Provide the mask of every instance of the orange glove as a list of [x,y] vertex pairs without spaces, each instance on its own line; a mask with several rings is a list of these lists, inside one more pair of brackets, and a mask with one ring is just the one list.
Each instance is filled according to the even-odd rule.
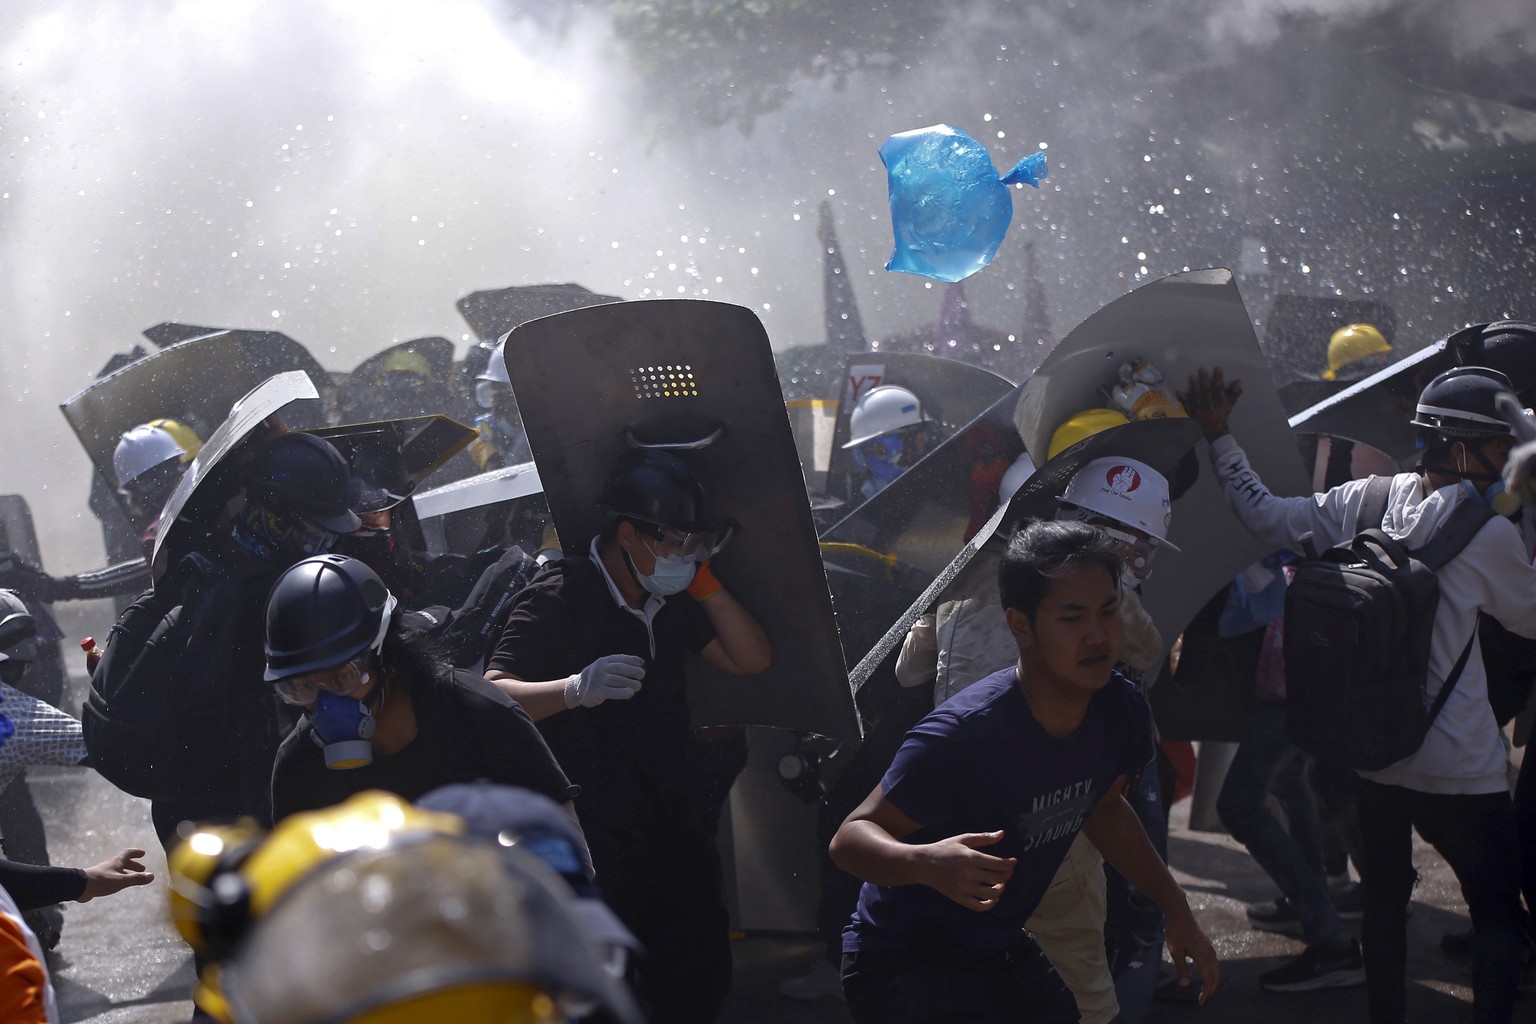
[[687,588],[687,593],[697,601],[702,602],[715,595],[722,587],[721,583],[711,570],[709,559],[698,565],[693,578]]

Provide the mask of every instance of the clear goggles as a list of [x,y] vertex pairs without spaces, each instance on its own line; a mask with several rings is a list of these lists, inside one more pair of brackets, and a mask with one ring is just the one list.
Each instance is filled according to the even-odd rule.
[[306,707],[313,706],[319,690],[323,689],[337,696],[348,697],[356,695],[369,681],[370,674],[367,669],[367,655],[361,655],[337,667],[306,673],[281,680],[274,684],[277,693],[286,703]]
[[1122,560],[1138,581],[1145,581],[1150,574],[1151,564],[1158,550],[1157,542],[1145,535],[1100,521],[1094,524],[1113,541],[1120,552]]
[[637,527],[642,534],[648,548],[657,558],[680,558],[696,562],[701,562],[711,557],[720,547],[717,534],[711,531],[686,532],[647,523],[636,523]]

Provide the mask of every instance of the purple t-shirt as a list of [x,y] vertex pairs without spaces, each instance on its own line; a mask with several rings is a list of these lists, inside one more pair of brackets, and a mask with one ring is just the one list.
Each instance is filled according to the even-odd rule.
[[926,885],[863,886],[856,911],[842,938],[844,952],[896,952],[940,935],[976,952],[997,952],[1018,942],[1025,924],[1043,896],[1077,832],[1117,777],[1136,773],[1153,758],[1150,708],[1141,692],[1117,673],[1091,700],[1083,721],[1072,737],[1054,738],[1033,717],[1012,666],[972,685],[927,715],[908,735],[880,784],[888,800],[921,826],[906,842],[921,844],[964,833],[1004,831],[1004,839],[984,852],[1019,859],[998,903],[987,911],[968,910]]

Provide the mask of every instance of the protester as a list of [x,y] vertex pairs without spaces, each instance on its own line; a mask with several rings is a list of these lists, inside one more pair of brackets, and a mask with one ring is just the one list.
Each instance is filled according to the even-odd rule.
[[278,750],[271,772],[273,817],[278,821],[296,812],[329,806],[363,790],[383,790],[412,801],[445,784],[478,780],[528,787],[566,806],[576,793],[523,709],[482,677],[451,667],[429,640],[403,627],[396,600],[373,571],[359,560],[335,554],[302,559],[275,582],[266,608],[266,680],[284,701],[306,712]]
[[[1458,877],[1477,930],[1473,988],[1477,1022],[1509,1022],[1519,973],[1523,916],[1519,902],[1519,851],[1503,743],[1489,703],[1483,661],[1472,639],[1480,611],[1521,636],[1536,636],[1536,574],[1515,524],[1496,514],[1438,572],[1439,598],[1433,621],[1425,702],[1432,702],[1460,656],[1465,661],[1419,751],[1381,771],[1361,771],[1360,813],[1368,883],[1362,944],[1372,1024],[1401,1024],[1406,1015],[1406,908],[1416,876],[1410,856],[1413,828],[1445,858]],[[1381,530],[1410,550],[1422,548],[1463,503],[1490,500],[1513,443],[1510,428],[1497,411],[1496,397],[1511,390],[1507,378],[1493,369],[1458,367],[1432,378],[1418,397],[1414,422],[1423,448],[1417,469],[1393,476]],[[1249,530],[1269,544],[1303,550],[1305,537],[1319,551],[1378,524],[1360,516],[1370,483],[1346,481],[1319,496],[1277,497],[1255,474],[1228,428],[1229,414],[1242,393],[1241,381],[1226,382],[1219,367],[1194,374],[1182,399],[1210,443],[1211,462],[1234,510]],[[1322,974],[1330,965],[1323,951],[1311,946],[1297,961],[1296,973]]]
[[180,545],[173,565],[117,620],[93,677],[93,694],[86,710],[86,735],[95,768],[116,785],[152,799],[151,815],[162,844],[171,845],[179,821],[225,819],[246,815],[269,822],[272,767],[278,744],[291,722],[262,680],[264,610],[269,589],[284,569],[308,555],[330,549],[337,535],[356,530],[360,520],[347,508],[349,475],[346,463],[330,444],[313,434],[286,431],[261,442],[239,472],[242,501],[235,512]]
[[719,861],[709,800],[719,790],[702,772],[686,699],[684,658],[691,652],[728,674],[750,675],[768,668],[772,655],[763,629],[712,573],[708,559],[714,545],[702,487],[680,456],[642,449],[621,457],[610,471],[599,503],[612,515],[585,557],[569,557],[550,565],[517,596],[486,674],[529,711],[581,793],[580,816],[607,900],[647,949],[639,970],[639,993],[652,1019],[673,1024],[715,1020],[731,983],[731,956]]
[[1031,523],[1011,539],[998,571],[1001,598],[1019,661],[964,690],[924,719],[908,737],[882,782],[840,828],[831,846],[834,861],[866,882],[845,936],[844,985],[855,1021],[886,1023],[963,1017],[980,1021],[1076,1021],[1079,1013],[1070,991],[1024,929],[1079,830],[1168,917],[1168,946],[1183,979],[1192,956],[1204,977],[1203,1003],[1220,979],[1215,953],[1124,796],[1125,781],[1153,758],[1149,708],[1131,684],[1112,672],[1122,641],[1120,552],[1104,534],[1082,523]]

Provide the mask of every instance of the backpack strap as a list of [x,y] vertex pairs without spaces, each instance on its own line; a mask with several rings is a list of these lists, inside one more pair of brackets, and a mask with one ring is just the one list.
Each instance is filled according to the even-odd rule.
[[1430,710],[1426,724],[1426,730],[1434,721],[1447,701],[1459,678],[1469,658],[1470,652],[1479,635],[1475,625],[1474,631],[1463,651],[1442,686]]
[[1356,532],[1360,533],[1370,529],[1380,529],[1385,519],[1393,477],[1374,475],[1368,478],[1356,522]]
[[1484,501],[1470,498],[1459,502],[1425,544],[1413,552],[1416,558],[1431,569],[1437,571],[1460,553],[1495,514]]
[[[1482,528],[1496,513],[1482,500],[1464,499],[1457,504],[1445,521],[1434,533],[1428,542],[1414,553],[1416,558],[1431,569],[1437,571],[1462,551]],[[1433,723],[1446,702],[1469,658],[1470,652],[1478,637],[1477,625],[1474,621],[1474,630],[1459,658],[1446,678],[1429,713],[1428,723]]]

